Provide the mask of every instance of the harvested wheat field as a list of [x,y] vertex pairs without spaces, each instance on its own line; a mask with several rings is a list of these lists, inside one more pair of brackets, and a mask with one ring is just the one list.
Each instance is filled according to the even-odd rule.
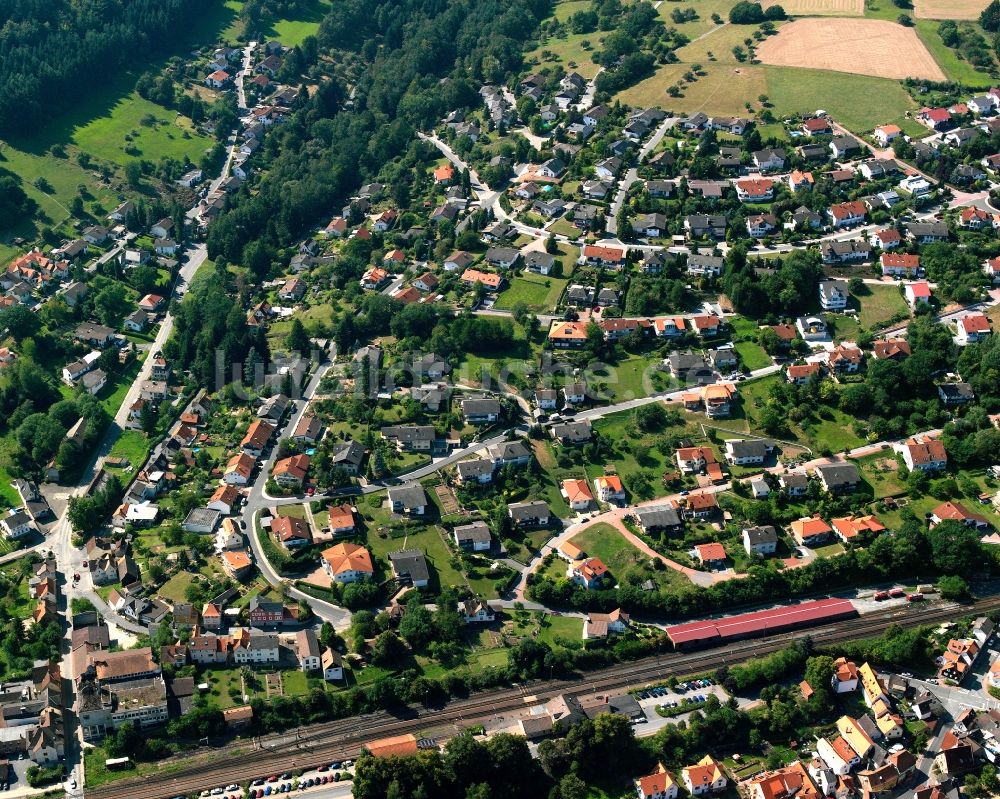
[[780,28],[777,34],[760,43],[756,51],[757,58],[764,64],[800,67],[898,79],[909,77],[943,81],[946,77],[914,30],[888,21],[861,19],[828,19],[809,18],[797,20]]
[[819,15],[842,16],[864,16],[864,0],[784,0],[781,4],[788,15],[795,16],[810,16]]
[[990,0],[914,0],[914,15],[918,18],[942,20],[946,19],[963,20],[977,19],[982,11],[988,4]]

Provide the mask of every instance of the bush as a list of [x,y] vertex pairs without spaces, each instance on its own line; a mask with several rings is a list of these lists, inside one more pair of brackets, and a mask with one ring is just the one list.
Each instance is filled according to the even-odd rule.
[[28,768],[26,775],[29,785],[33,787],[40,787],[61,780],[63,773],[62,767],[57,764],[49,766],[42,766],[34,765]]

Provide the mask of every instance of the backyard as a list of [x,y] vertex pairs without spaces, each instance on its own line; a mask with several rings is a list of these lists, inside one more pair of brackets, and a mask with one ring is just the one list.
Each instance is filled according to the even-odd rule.
[[651,559],[627,541],[618,529],[606,523],[599,523],[588,528],[573,538],[573,542],[589,556],[599,558],[610,570],[613,578],[617,583],[632,582],[641,576],[641,580],[651,579],[660,586],[682,587],[689,583],[680,573],[666,567],[654,568],[651,564]]
[[496,308],[509,309],[522,302],[530,312],[542,312],[551,310],[555,308],[568,281],[564,279],[531,274],[524,274],[513,279],[508,288],[498,296]]

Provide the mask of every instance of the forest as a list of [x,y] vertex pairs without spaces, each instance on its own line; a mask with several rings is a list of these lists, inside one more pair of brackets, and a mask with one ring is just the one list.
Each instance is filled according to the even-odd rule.
[[278,153],[268,165],[267,175],[249,190],[239,193],[212,227],[208,240],[209,256],[247,265],[270,261],[277,250],[344,201],[362,182],[370,179],[413,144],[415,128],[429,127],[448,110],[478,103],[477,87],[483,82],[500,82],[522,63],[522,46],[549,11],[548,0],[518,0],[509,4],[493,0],[443,0],[366,3],[348,0],[325,18],[319,32],[320,46],[325,50],[346,49],[360,55],[369,64],[358,81],[351,109],[342,111],[344,92],[336,80],[324,83],[292,122],[270,136],[269,152]]
[[107,76],[176,47],[178,31],[188,30],[195,14],[205,14],[204,0],[18,0],[0,0],[0,135],[26,135],[59,112],[84,99],[88,89],[96,89],[106,84],[104,80],[94,81],[94,75]]

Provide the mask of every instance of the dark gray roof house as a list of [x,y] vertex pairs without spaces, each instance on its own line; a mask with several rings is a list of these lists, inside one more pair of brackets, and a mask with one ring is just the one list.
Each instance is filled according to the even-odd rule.
[[852,463],[836,463],[816,467],[815,472],[824,489],[832,494],[849,492],[855,490],[860,482],[860,474],[856,465]]

